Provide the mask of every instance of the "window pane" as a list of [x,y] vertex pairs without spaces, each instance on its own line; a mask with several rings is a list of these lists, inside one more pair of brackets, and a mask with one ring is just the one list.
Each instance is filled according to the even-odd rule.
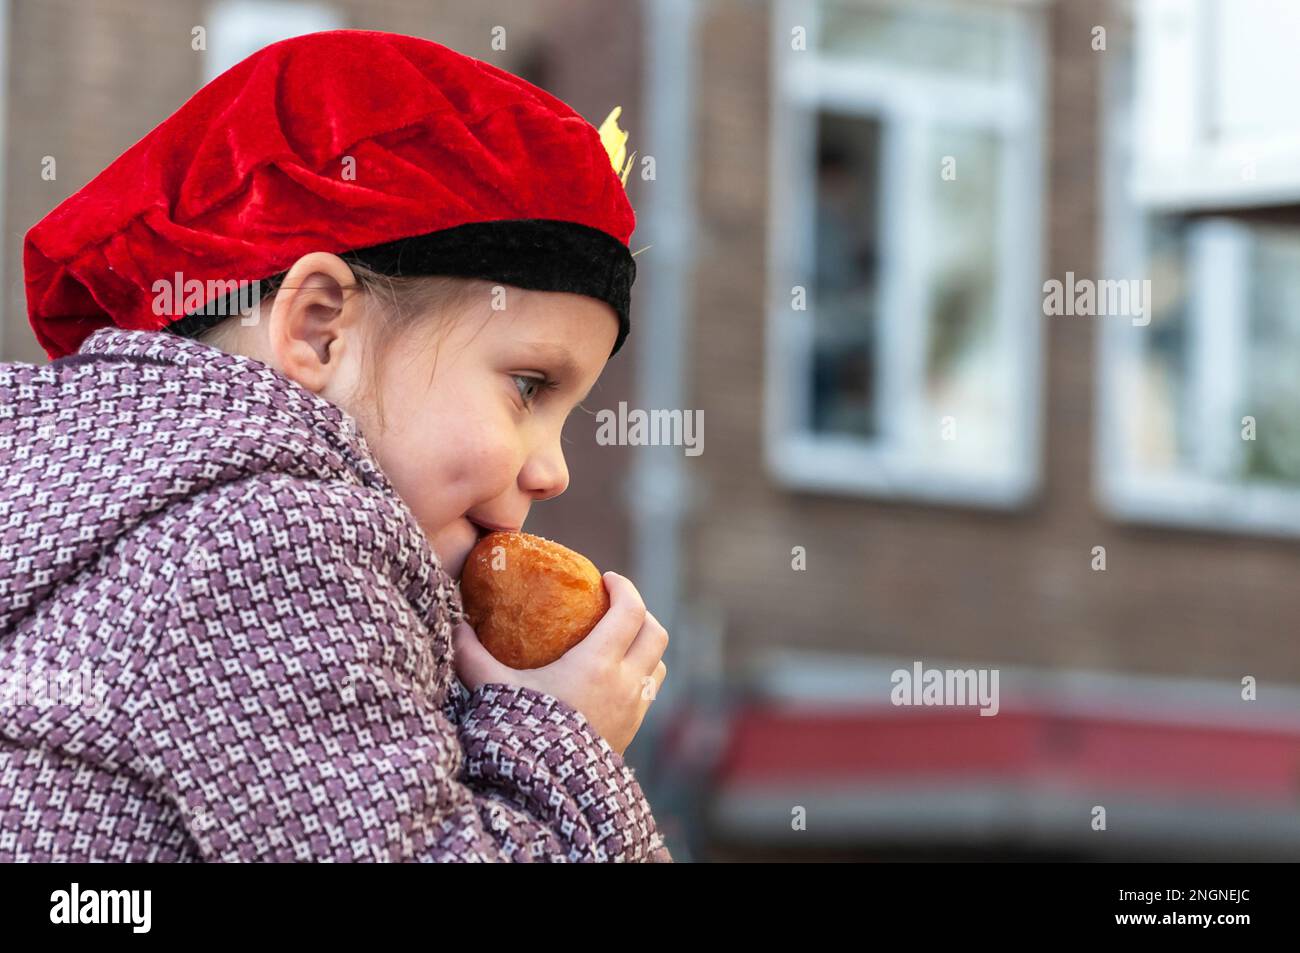
[[1255,440],[1245,442],[1244,477],[1300,484],[1300,349],[1300,230],[1288,228],[1257,228],[1252,244],[1249,271],[1251,285],[1249,322],[1248,369],[1241,416],[1252,415],[1256,422]]
[[1195,439],[1195,402],[1190,380],[1191,365],[1189,320],[1187,223],[1181,217],[1154,217],[1149,225],[1150,257],[1148,276],[1152,282],[1152,309],[1150,325],[1133,330],[1143,345],[1134,371],[1137,379],[1129,382],[1122,392],[1134,395],[1133,404],[1122,409],[1129,458],[1144,472],[1168,474],[1194,465]]
[[1300,60],[1294,54],[1295,38],[1300,27],[1300,5],[1276,0],[1217,0],[1208,10],[1203,29],[1213,36],[1216,56],[1214,83],[1206,87],[1207,131],[1213,139],[1234,141],[1267,140],[1300,124],[1300,99],[1294,95],[1295,84],[1300,81]]
[[[1151,220],[1152,321],[1148,327],[1133,330],[1140,343],[1139,359],[1133,367],[1137,379],[1126,382],[1123,392],[1132,396],[1121,417],[1129,460],[1138,471],[1166,477],[1180,473],[1211,479],[1297,484],[1300,478],[1300,379],[1295,370],[1300,364],[1300,227],[1248,224],[1250,237],[1245,278],[1246,289],[1240,321],[1242,347],[1238,355],[1213,356],[1208,372],[1223,380],[1236,381],[1231,396],[1232,417],[1222,424],[1236,429],[1244,416],[1255,418],[1255,439],[1243,439],[1230,467],[1223,472],[1207,472],[1197,457],[1198,440],[1207,439],[1207,426],[1192,366],[1193,330],[1190,317],[1188,235],[1193,219],[1160,215]],[[1227,320],[1227,316],[1211,314],[1205,320]]]
[[813,303],[814,334],[810,425],[814,431],[870,436],[877,432],[875,382],[875,327],[877,315],[877,255],[879,124],[874,120],[825,112],[818,116]]
[[877,64],[991,80],[1001,79],[1009,64],[1000,53],[1005,21],[998,11],[907,3],[892,9],[885,7],[875,8],[858,0],[825,0],[822,6],[822,22],[818,40],[819,48],[826,53],[865,60]]
[[[997,258],[1000,140],[993,132],[938,128],[930,130],[925,166],[930,184],[924,266],[927,307],[922,425],[918,431],[928,436],[929,451],[940,460],[964,466],[1001,463],[1010,451],[1010,428],[1015,416],[1010,406],[1011,358],[1005,339],[998,340],[994,296],[999,267]],[[943,417],[952,417],[955,425],[949,432],[937,424]]]

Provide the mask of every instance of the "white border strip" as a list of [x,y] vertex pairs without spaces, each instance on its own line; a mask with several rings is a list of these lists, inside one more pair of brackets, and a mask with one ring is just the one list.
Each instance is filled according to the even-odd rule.
[[1242,672],[1256,677],[1258,697],[1253,701],[1242,701],[1239,681],[1125,674],[1069,669],[1061,671],[918,655],[910,658],[850,655],[774,649],[750,663],[743,679],[749,698],[790,710],[824,709],[828,707],[891,708],[892,673],[900,669],[910,672],[919,660],[925,669],[997,669],[999,673],[999,700],[1001,712],[1028,710],[1087,717],[1131,720],[1175,725],[1237,728],[1300,732],[1300,685],[1268,681],[1265,671]]

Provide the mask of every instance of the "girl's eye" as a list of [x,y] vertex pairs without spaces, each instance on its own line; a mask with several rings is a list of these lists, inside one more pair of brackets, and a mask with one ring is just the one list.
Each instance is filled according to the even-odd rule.
[[[521,396],[526,406],[530,406],[542,390],[556,386],[554,382],[542,377],[536,377],[524,375],[512,375],[519,388]],[[517,382],[524,382],[520,386]]]

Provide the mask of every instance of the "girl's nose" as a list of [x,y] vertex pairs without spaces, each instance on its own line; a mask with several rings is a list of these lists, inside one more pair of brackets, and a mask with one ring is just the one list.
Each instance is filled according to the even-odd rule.
[[549,449],[533,454],[526,463],[520,477],[522,489],[539,502],[559,496],[566,490],[569,482],[569,474],[558,439]]

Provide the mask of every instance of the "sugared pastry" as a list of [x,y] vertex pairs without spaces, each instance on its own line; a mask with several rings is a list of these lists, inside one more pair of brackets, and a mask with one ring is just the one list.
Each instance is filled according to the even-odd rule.
[[549,539],[522,532],[492,532],[482,538],[467,557],[460,584],[467,619],[485,648],[502,663],[516,669],[538,668],[551,663],[587,636],[609,608],[609,598],[599,569],[584,556]]

